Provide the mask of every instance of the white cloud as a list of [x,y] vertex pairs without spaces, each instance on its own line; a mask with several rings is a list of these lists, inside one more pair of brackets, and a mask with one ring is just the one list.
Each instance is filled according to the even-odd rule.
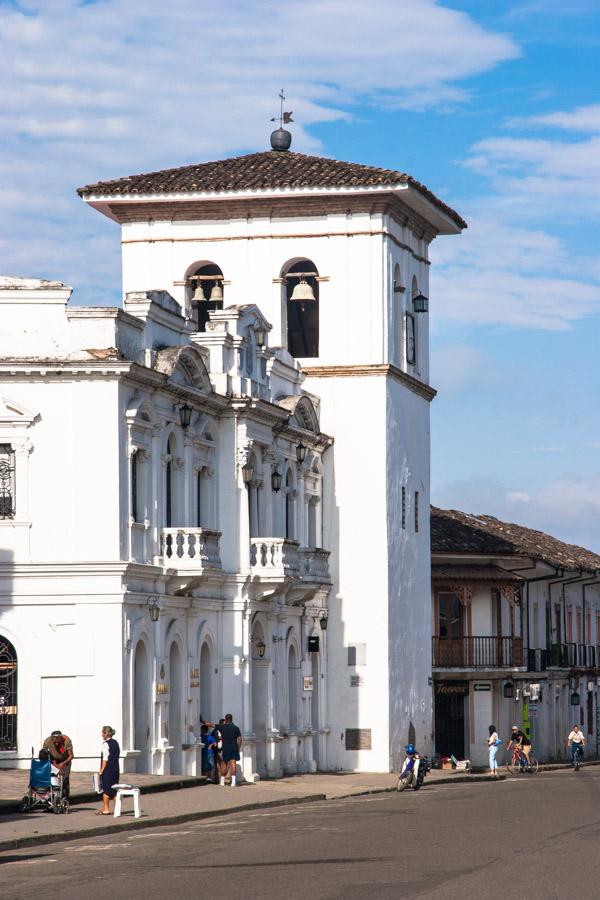
[[464,80],[520,54],[511,38],[482,28],[472,17],[431,0],[375,0],[366,7],[363,0],[230,0],[222,5],[206,0],[172,0],[166,5],[140,0],[107,0],[83,3],[77,0],[27,0],[0,7],[0,30],[4,39],[0,63],[0,127],[6,142],[0,199],[3,223],[10,223],[4,241],[3,267],[18,274],[22,265],[27,272],[80,281],[107,276],[117,284],[120,272],[115,258],[109,270],[93,257],[85,260],[80,229],[92,220],[79,212],[74,187],[97,180],[267,148],[270,117],[278,111],[277,90],[285,84],[294,118],[294,148],[306,152],[323,152],[308,130],[312,124],[349,119],[356,104],[424,108],[465,99]]
[[588,132],[596,134],[600,133],[600,104],[585,105],[570,111],[559,111],[547,114],[527,117],[510,119],[507,123],[507,127],[550,127],[572,131],[583,132]]
[[[582,218],[593,224],[600,218],[600,133],[576,140],[503,136],[486,138],[473,145],[463,165],[489,180],[490,192],[477,200],[471,217],[464,207],[471,228],[458,240],[435,243],[431,254],[435,264],[432,273],[432,309],[443,319],[464,321],[476,325],[502,325],[564,331],[583,318],[600,311],[600,256],[577,250]],[[509,121],[510,127],[553,126],[592,132],[600,129],[600,105]],[[569,227],[573,227],[574,241],[567,241]],[[561,238],[550,231],[559,228],[564,229]],[[436,308],[436,294],[443,300]]]

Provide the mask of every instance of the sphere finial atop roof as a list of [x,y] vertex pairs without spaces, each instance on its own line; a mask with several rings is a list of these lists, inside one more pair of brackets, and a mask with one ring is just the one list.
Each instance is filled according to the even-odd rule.
[[293,122],[292,115],[292,111],[284,112],[283,107],[283,103],[286,98],[283,89],[279,92],[280,104],[280,115],[271,119],[272,122],[279,120],[279,128],[273,131],[270,138],[272,150],[279,151],[287,151],[291,145],[292,137],[291,133],[282,127],[284,125]]

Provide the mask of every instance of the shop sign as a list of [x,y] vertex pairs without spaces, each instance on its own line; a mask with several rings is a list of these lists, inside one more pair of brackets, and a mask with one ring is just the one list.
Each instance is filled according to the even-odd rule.
[[481,683],[475,683],[474,686],[474,691],[491,691],[491,684]]
[[446,682],[435,682],[435,693],[447,695],[451,694],[458,695],[464,695],[468,694],[468,682],[456,681],[450,681]]

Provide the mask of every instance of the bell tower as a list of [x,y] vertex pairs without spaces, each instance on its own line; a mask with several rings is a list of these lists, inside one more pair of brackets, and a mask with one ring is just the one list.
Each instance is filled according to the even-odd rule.
[[320,398],[320,428],[335,439],[326,454],[320,526],[311,531],[331,553],[330,568],[334,583],[329,596],[326,671],[316,667],[319,696],[326,696],[314,738],[319,747],[319,766],[325,769],[388,771],[397,768],[402,746],[410,739],[422,750],[430,749],[432,725],[429,505],[430,463],[429,405],[436,393],[429,383],[429,245],[436,236],[459,234],[467,223],[414,177],[402,172],[293,152],[283,105],[278,128],[273,132],[269,151],[89,185],[79,190],[85,201],[122,225],[124,292],[166,289],[182,307],[198,332],[210,328],[218,310],[255,304],[271,327],[268,340],[280,366],[298,369],[304,389]]

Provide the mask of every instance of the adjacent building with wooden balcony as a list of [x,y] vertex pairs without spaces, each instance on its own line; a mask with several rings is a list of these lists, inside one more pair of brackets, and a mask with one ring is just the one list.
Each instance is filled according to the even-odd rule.
[[539,759],[564,757],[566,737],[574,723],[580,724],[587,738],[589,751],[600,756],[600,712],[598,692],[600,673],[600,555],[560,541],[550,535],[483,515],[476,516],[458,511],[432,508],[431,519],[433,626],[432,647],[435,747],[438,754],[471,759],[476,766],[486,764],[488,726],[494,723],[505,741],[514,723],[530,735]]

